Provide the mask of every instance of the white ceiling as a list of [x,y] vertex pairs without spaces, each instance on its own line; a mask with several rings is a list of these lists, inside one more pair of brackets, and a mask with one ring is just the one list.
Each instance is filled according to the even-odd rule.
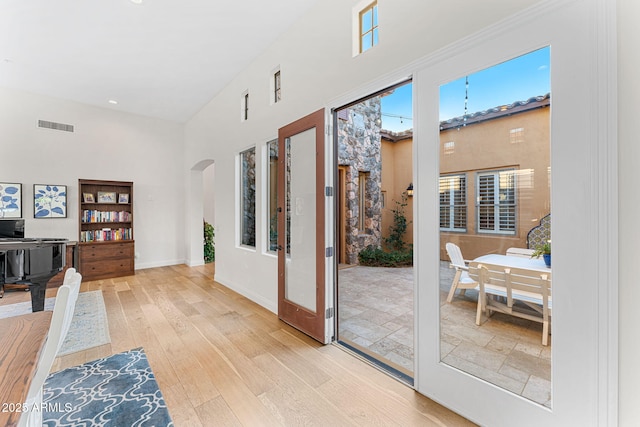
[[[0,0],[0,86],[17,89],[92,105],[179,122],[186,122],[241,71],[245,68],[318,0],[279,0],[275,1],[253,0],[145,0],[139,5],[127,0]],[[110,104],[108,100],[117,100],[117,105]]]

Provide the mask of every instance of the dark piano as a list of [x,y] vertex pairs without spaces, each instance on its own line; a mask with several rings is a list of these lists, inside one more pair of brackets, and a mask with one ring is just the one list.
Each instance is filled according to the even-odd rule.
[[54,276],[64,269],[66,262],[66,246],[69,239],[53,238],[23,238],[24,220],[0,220],[0,261],[0,292],[4,293],[4,284],[23,284],[28,285],[31,292],[32,308],[33,312],[44,310],[44,301],[47,282]]

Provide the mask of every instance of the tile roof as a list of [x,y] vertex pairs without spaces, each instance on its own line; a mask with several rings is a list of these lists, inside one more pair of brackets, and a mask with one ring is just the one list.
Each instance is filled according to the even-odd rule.
[[539,108],[549,107],[550,103],[550,92],[544,95],[532,97],[524,101],[517,101],[511,104],[504,105],[454,118],[440,122],[440,131],[464,126],[485,121],[515,114]]

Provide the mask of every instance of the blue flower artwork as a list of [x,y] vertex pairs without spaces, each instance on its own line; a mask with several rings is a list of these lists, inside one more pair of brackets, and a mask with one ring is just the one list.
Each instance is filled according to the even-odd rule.
[[40,185],[36,184],[34,187],[34,218],[64,218],[67,216],[66,211],[66,201],[67,189],[65,185]]
[[0,182],[0,218],[22,218],[22,212],[21,205],[22,197],[22,191],[21,193],[22,184],[16,183],[6,183]]

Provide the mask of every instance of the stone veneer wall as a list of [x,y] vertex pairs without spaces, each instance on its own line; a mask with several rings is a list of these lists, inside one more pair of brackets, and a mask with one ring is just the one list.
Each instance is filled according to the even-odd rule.
[[[381,247],[382,192],[381,173],[382,169],[381,156],[381,106],[380,97],[374,97],[347,109],[346,114],[339,114],[338,127],[338,164],[347,168],[345,179],[345,196],[346,202],[345,225],[346,262],[350,264],[358,264],[358,252],[369,245]],[[364,225],[359,228],[359,175],[362,171],[367,173],[365,193],[365,202]]]

